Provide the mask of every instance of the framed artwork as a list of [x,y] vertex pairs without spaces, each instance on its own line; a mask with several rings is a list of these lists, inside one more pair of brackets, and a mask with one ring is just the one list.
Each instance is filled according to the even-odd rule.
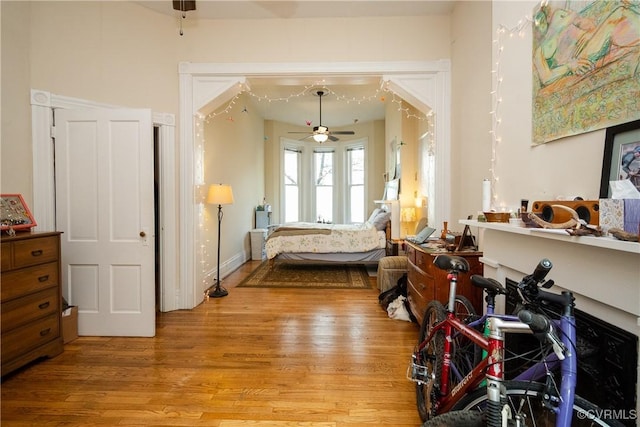
[[28,229],[36,226],[37,224],[23,198],[20,194],[2,194],[0,197],[0,230],[15,230]]
[[533,10],[534,18],[532,52],[533,71],[532,134],[533,144],[540,144],[566,137],[609,127],[640,119],[640,80],[637,73],[640,54],[640,41],[637,36],[640,32],[640,9],[637,1],[615,0],[576,0],[560,1],[552,0],[543,2]]
[[613,181],[629,179],[634,186],[640,191],[640,120],[639,120],[615,126],[608,128],[606,132],[600,190],[600,198],[610,198],[611,194],[609,182]]

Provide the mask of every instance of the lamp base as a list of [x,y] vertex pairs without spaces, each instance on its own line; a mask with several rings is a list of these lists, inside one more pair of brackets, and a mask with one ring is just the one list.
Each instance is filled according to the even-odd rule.
[[217,287],[208,292],[208,296],[211,298],[217,298],[224,297],[228,295],[228,291],[225,289],[221,287]]

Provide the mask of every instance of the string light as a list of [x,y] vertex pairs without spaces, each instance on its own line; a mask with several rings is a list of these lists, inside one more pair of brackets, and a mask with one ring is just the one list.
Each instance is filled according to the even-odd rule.
[[390,102],[398,104],[398,111],[401,111],[408,118],[414,118],[421,121],[427,120],[428,117],[433,114],[432,112],[425,114],[417,114],[411,113],[411,109],[403,106],[403,101],[398,94],[389,89],[388,85],[385,81],[372,93],[357,97],[337,92],[321,82],[304,86],[304,88],[298,91],[285,96],[275,97],[271,97],[265,94],[259,94],[252,91],[242,84],[238,93],[225,105],[224,109],[210,113],[203,119],[207,124],[217,117],[222,116],[228,116],[234,107],[241,95],[245,94],[253,98],[258,102],[275,103],[287,103],[299,98],[307,95],[313,89],[314,91],[321,90],[327,95],[333,95],[337,101],[343,102],[349,104],[353,103],[359,105],[369,102],[384,102],[386,99],[384,95],[391,94],[392,98]]
[[[525,15],[525,18],[519,20],[516,26],[510,29],[501,24],[496,30],[496,38],[492,41],[496,48],[496,58],[495,67],[491,72],[494,79],[494,84],[490,94],[492,98],[492,109],[490,112],[492,119],[492,127],[489,133],[492,137],[491,162],[489,171],[490,175],[492,200],[492,207],[498,206],[498,196],[495,190],[496,184],[500,181],[500,177],[496,174],[496,165],[499,159],[498,154],[498,148],[503,142],[500,132],[500,126],[502,123],[501,111],[500,107],[502,102],[501,89],[504,80],[501,69],[501,65],[502,55],[505,49],[504,42],[505,38],[514,38],[515,35],[521,39],[525,37],[527,28],[530,27],[533,21],[531,17]],[[541,4],[545,4],[544,0]]]

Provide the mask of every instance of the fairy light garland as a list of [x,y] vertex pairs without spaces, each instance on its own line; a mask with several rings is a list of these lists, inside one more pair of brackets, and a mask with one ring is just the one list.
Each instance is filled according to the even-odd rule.
[[[502,100],[501,90],[503,81],[501,66],[502,55],[505,48],[504,41],[516,37],[523,39],[526,35],[526,29],[531,25],[533,21],[530,17],[527,16],[519,21],[516,26],[510,29],[501,24],[496,30],[496,38],[491,42],[497,46],[495,68],[491,71],[494,80],[493,84],[493,88],[490,93],[492,97],[492,109],[490,113],[492,117],[492,127],[490,131],[492,138],[492,147],[490,165],[490,174],[492,201],[491,205],[494,210],[498,203],[498,196],[495,190],[496,184],[500,182],[500,178],[496,172],[496,165],[498,161],[498,148],[503,141],[500,133],[500,129],[502,122],[500,111]],[[502,208],[505,209],[504,202]]]
[[387,94],[391,94],[392,98],[390,102],[398,104],[398,111],[400,111],[408,118],[414,118],[421,121],[426,120],[432,115],[432,112],[420,115],[412,113],[410,109],[402,106],[403,100],[384,83],[372,93],[358,97],[350,96],[343,93],[339,93],[321,83],[315,83],[317,84],[307,85],[299,91],[282,97],[271,97],[265,94],[259,94],[247,89],[246,86],[242,85],[239,92],[234,96],[222,110],[210,113],[202,119],[208,124],[214,119],[220,116],[228,116],[235,106],[241,95],[245,94],[253,98],[258,102],[277,103],[286,103],[294,101],[299,98],[307,95],[311,89],[324,91],[328,95],[333,95],[339,101],[349,104],[353,103],[359,105],[364,103],[377,101],[384,102]]

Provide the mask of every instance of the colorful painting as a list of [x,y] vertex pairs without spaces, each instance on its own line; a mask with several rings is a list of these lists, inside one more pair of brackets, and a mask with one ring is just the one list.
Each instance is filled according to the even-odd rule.
[[581,1],[545,2],[534,11],[533,44],[533,144],[540,144],[571,135],[575,135],[635,120],[640,118],[640,0],[621,0],[609,1],[598,0],[594,1]]

